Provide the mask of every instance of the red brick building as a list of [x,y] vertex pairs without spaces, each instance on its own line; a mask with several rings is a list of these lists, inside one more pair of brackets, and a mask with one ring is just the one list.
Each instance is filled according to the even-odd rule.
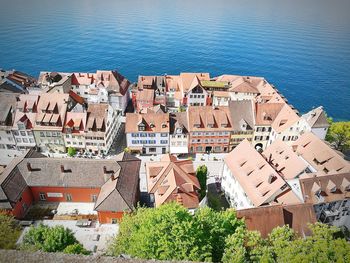
[[111,223],[113,220],[121,218],[125,212],[131,212],[135,207],[139,197],[139,176],[140,160],[128,154],[123,153],[119,155],[114,159],[105,160],[48,158],[31,150],[26,155],[15,159],[4,171],[0,176],[0,209],[10,211],[16,218],[20,219],[25,216],[30,206],[36,202],[81,202],[94,203],[94,210],[97,211],[98,217],[100,223]]

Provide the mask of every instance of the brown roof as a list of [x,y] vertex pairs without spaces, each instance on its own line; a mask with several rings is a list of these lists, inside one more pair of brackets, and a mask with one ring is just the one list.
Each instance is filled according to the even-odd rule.
[[[26,155],[15,159],[5,170],[0,176],[0,199],[5,206],[12,205],[17,201],[26,187],[63,187],[86,188],[101,188],[100,194],[97,201],[96,206],[97,210],[122,211],[133,209],[137,201],[138,196],[140,160],[125,153],[119,155],[112,159],[108,160],[77,159],[73,158],[68,159],[62,158],[48,158],[34,154],[29,151]],[[115,180],[110,179],[112,174]]]
[[320,176],[316,176],[307,178],[301,178],[300,180],[301,188],[304,199],[306,203],[314,204],[323,203],[327,203],[342,200],[350,197],[350,173],[334,174]]
[[187,111],[188,119],[188,129],[190,132],[197,131],[232,131],[232,122],[230,113],[229,108],[224,106],[220,107],[216,107],[214,108],[210,106],[190,106]]
[[86,129],[95,129],[93,128],[105,130],[107,123],[107,119],[109,107],[108,104],[89,104],[87,111]]
[[12,126],[13,124],[13,113],[15,109],[17,101],[18,94],[12,93],[0,93],[0,125],[2,125],[2,123],[7,126]]
[[230,90],[231,92],[248,93],[258,94],[259,92],[255,86],[251,78],[249,77],[240,77],[231,82],[231,86]]
[[180,77],[181,81],[180,89],[181,89],[183,93],[186,93],[198,85],[200,85],[200,81],[206,80],[210,80],[210,76],[209,73],[180,73]]
[[343,173],[350,172],[350,163],[342,158],[337,152],[332,149],[324,142],[311,132],[308,132],[299,137],[300,138],[293,143],[293,149],[304,159],[313,167],[317,170],[317,175],[336,173]]
[[[40,96],[37,108],[36,122],[37,122],[34,128],[39,130],[44,129],[55,129],[63,127],[63,123],[65,119],[65,115],[67,110],[67,106],[69,99],[69,94],[54,93],[54,95],[50,93],[44,93],[40,95]],[[50,123],[50,126],[44,125],[43,126],[43,122]],[[54,121],[58,119],[58,122]]]
[[272,124],[272,128],[278,133],[290,128],[291,126],[300,120],[300,118],[292,108],[287,104],[285,104],[277,115]]
[[[230,114],[232,122],[233,130],[238,131],[252,130],[254,129],[255,117],[255,105],[253,101],[249,100],[244,100],[240,101],[231,101],[229,102],[229,106]],[[242,125],[247,125],[244,129]]]
[[95,83],[96,87],[105,87],[109,93],[115,93],[118,95],[123,95],[127,92],[130,85],[130,83],[126,78],[116,71],[108,71],[98,70],[95,75]]
[[255,230],[261,233],[262,237],[266,238],[270,234],[273,229],[279,226],[287,225],[293,229],[298,235],[302,237],[312,235],[311,231],[308,227],[308,223],[312,224],[316,222],[316,217],[314,211],[313,206],[309,204],[299,204],[297,205],[277,205],[262,207],[248,209],[238,210],[237,215],[238,218],[245,218],[245,222],[248,230]]
[[86,125],[87,112],[67,112],[65,121],[64,128],[69,128],[73,129],[74,128],[78,128],[78,130],[72,130],[72,132],[84,132]]
[[275,140],[272,144],[267,147],[262,154],[264,155],[266,159],[284,178],[288,180],[293,179],[302,173],[309,165],[304,161],[293,151],[292,147],[288,145],[280,140]]
[[282,109],[284,105],[283,103],[265,103],[261,104],[256,104],[256,125],[265,125],[270,126],[274,121],[275,120]]
[[142,123],[145,125],[145,132],[160,132],[169,133],[170,130],[169,115],[168,113],[148,113],[144,114],[132,113],[127,113],[126,116],[126,124],[125,131],[126,133],[139,132],[138,125]]
[[303,116],[312,128],[323,128],[328,127],[330,126],[328,122],[327,117],[324,110],[322,106],[316,108],[305,114]]
[[173,134],[176,130],[176,128],[182,128],[183,132],[184,133],[188,133],[188,124],[187,113],[185,112],[177,112],[175,113],[170,115],[170,133]]
[[151,107],[141,109],[140,113],[144,114],[149,113],[166,113],[166,106],[162,105],[163,104],[159,104]]
[[135,157],[131,158],[127,154],[123,154],[123,161],[119,161],[118,164],[120,165],[121,169],[115,173],[109,178],[101,188],[101,190],[95,205],[95,210],[100,211],[132,211],[136,206],[138,200],[139,184],[139,173],[140,165],[141,161]]
[[137,102],[142,101],[144,101],[153,102],[154,98],[154,90],[152,89],[144,89],[142,90],[138,90],[136,94],[136,100]]
[[271,203],[276,195],[286,183],[278,173],[267,162],[262,155],[259,154],[247,140],[244,140],[225,157],[224,161],[241,186],[251,202],[257,207],[266,203]]
[[169,155],[162,155],[161,161],[155,162],[147,162],[146,167],[148,190],[149,193],[153,193],[155,198],[155,205],[158,206],[166,202],[175,201],[187,208],[194,208],[198,207],[199,201],[197,192],[200,188],[199,182],[196,176],[192,161],[188,160],[177,160],[176,156]]

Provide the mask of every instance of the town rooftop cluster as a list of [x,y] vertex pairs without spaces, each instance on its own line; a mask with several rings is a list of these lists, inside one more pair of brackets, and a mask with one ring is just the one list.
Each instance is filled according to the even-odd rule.
[[[235,208],[239,217],[251,217],[247,227],[259,230],[266,236],[275,225],[288,224],[304,235],[310,234],[306,223],[318,221],[350,228],[350,164],[324,141],[329,126],[325,112],[321,106],[313,109],[302,115],[275,87],[262,77],[229,75],[211,77],[209,73],[181,73],[177,75],[139,76],[137,83],[132,83],[116,70],[106,71],[99,70],[94,73],[41,72],[37,79],[19,71],[0,71],[0,153],[1,157],[0,192],[1,209],[7,210],[19,219],[24,218],[31,206],[39,202],[81,202],[92,203],[100,223],[114,223],[126,213],[133,211],[143,195],[147,194],[149,207],[157,207],[167,202],[176,201],[193,212],[204,202],[199,197],[200,185],[195,173],[195,162],[206,163],[195,156],[222,154],[224,160],[216,160],[223,167],[217,171],[215,182],[224,193],[230,207]],[[274,217],[266,228],[256,223],[257,216],[263,218],[265,214],[273,213]],[[73,147],[80,157],[66,158],[66,151]],[[125,152],[118,155],[112,154],[116,147]],[[295,215],[292,221],[284,216],[286,212]],[[146,182],[145,187],[141,187],[143,175]],[[144,159],[148,155],[161,158]]]

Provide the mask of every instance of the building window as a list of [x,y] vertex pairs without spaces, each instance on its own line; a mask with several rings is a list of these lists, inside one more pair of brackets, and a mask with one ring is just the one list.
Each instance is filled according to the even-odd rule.
[[41,201],[45,201],[46,200],[46,196],[45,193],[41,193],[43,192],[39,193],[39,198]]
[[72,195],[70,194],[66,194],[66,201],[69,201],[67,202],[72,201]]
[[17,136],[19,135],[18,131],[13,131],[13,133],[16,137]]
[[160,143],[163,144],[168,144],[168,141],[166,140],[161,140]]
[[96,202],[97,200],[97,195],[91,195],[91,198],[92,202]]
[[166,133],[161,133],[161,137],[167,137],[169,135]]
[[154,152],[152,153],[156,152],[156,148],[152,148],[154,147],[150,148],[149,147],[149,152]]

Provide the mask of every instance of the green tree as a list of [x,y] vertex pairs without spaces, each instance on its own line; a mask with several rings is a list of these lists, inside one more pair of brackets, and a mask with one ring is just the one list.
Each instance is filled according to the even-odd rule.
[[333,144],[336,148],[337,149],[341,151],[345,151],[350,148],[350,121],[346,122],[332,122],[331,126],[329,128],[326,138],[326,140]]
[[223,254],[225,246],[225,241],[228,236],[234,234],[237,228],[244,226],[244,221],[237,219],[236,214],[234,210],[229,210],[217,212],[210,208],[206,207],[198,210],[197,211],[194,216],[194,220],[197,226],[198,232],[202,233],[202,238],[211,248],[211,255],[213,262],[217,262],[221,261]]
[[76,153],[76,149],[72,147],[68,147],[68,151],[67,152],[68,156],[73,157]]
[[21,232],[21,230],[17,225],[15,222],[13,217],[4,213],[0,213],[0,249],[13,249],[16,247],[16,243],[18,239]]
[[244,223],[237,219],[233,211],[229,211],[218,213],[214,212],[210,208],[200,209],[192,216],[187,209],[176,203],[168,203],[154,209],[146,208],[138,208],[137,211],[124,217],[120,224],[119,234],[112,243],[109,249],[109,254],[117,256],[122,253],[135,257],[145,259],[172,260],[211,261],[221,260],[221,258],[226,236],[234,232],[237,226]]
[[29,230],[25,235],[23,241],[23,249],[37,250],[41,250],[47,252],[52,252],[63,251],[66,247],[70,245],[77,244],[78,242],[74,236],[71,230],[62,226],[49,227],[42,224],[36,227],[32,226]]
[[90,255],[91,253],[91,252],[85,249],[81,244],[77,243],[76,244],[68,245],[63,251],[63,253],[70,254],[77,254]]
[[204,165],[202,165],[198,167],[196,171],[196,175],[199,181],[200,185],[201,188],[199,192],[199,197],[201,201],[205,196],[206,194],[207,184],[206,185],[207,178],[207,167]]
[[305,238],[299,238],[295,235],[294,231],[287,226],[275,228],[266,239],[262,239],[259,233],[252,231],[248,231],[243,227],[239,228],[234,234],[229,236],[226,240],[226,245],[223,259],[223,263],[230,262],[283,262],[350,262],[350,244],[344,239],[336,237],[341,229],[334,227],[319,223],[309,226],[312,231],[312,236]]

